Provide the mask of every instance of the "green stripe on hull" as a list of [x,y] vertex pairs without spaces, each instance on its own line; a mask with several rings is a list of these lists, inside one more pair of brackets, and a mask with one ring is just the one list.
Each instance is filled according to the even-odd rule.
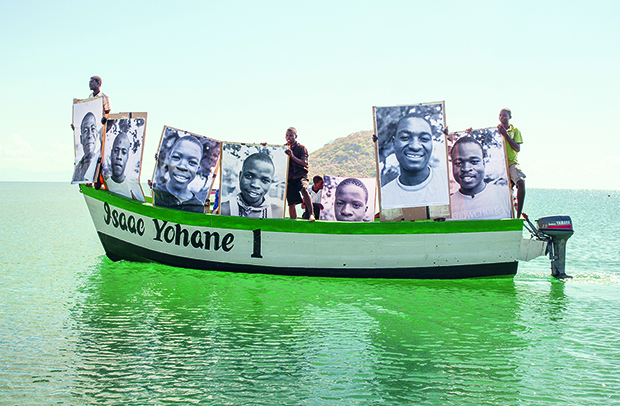
[[357,222],[353,223],[341,222],[328,222],[318,221],[311,223],[304,220],[278,219],[262,219],[214,215],[206,215],[162,208],[119,196],[106,191],[80,185],[81,192],[95,199],[125,210],[175,223],[193,226],[246,230],[259,228],[264,231],[295,233],[330,234],[443,234],[489,232],[500,231],[519,231],[523,229],[523,220],[519,219],[495,220],[470,220],[437,222],[433,221],[397,222]]

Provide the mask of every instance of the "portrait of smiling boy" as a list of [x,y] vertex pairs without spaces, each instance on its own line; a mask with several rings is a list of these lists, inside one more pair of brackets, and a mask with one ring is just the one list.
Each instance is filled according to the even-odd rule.
[[206,212],[205,204],[213,183],[220,156],[221,142],[210,138],[164,125],[158,151],[155,156],[156,162],[152,180],[152,188],[155,205],[186,211],[201,213]]

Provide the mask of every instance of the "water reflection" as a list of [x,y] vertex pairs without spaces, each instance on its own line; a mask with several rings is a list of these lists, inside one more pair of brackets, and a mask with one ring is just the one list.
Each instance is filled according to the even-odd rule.
[[512,402],[517,400],[519,376],[515,355],[524,344],[515,333],[522,327],[515,319],[518,307],[514,280],[421,281],[360,280],[249,275],[194,271],[147,264],[115,263],[103,258],[99,270],[84,287],[84,298],[73,311],[79,336],[78,351],[81,361],[75,371],[76,393],[88,394],[88,403],[121,400],[125,404],[141,404],[153,398],[219,404],[263,404],[286,403],[335,404],[379,402],[451,402],[469,397],[476,403],[482,389],[490,396]]

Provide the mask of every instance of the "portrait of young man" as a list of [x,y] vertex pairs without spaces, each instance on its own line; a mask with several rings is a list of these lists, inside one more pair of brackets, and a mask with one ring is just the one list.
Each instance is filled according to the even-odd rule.
[[140,165],[142,157],[146,121],[146,117],[126,118],[116,115],[109,115],[106,124],[106,133],[102,157],[102,173],[107,189],[112,192],[130,198],[145,201],[144,195],[140,183]]
[[505,154],[500,134],[495,127],[454,133],[448,135],[450,165],[452,169],[451,174],[451,186],[452,191],[450,198],[452,214],[450,218],[454,220],[475,219],[503,219],[512,217],[511,200],[505,161]]
[[379,180],[381,189],[380,200],[382,209],[404,208],[445,205],[449,205],[449,193],[445,143],[443,131],[443,103],[437,103],[428,105],[381,107],[375,107],[375,123],[377,132]]

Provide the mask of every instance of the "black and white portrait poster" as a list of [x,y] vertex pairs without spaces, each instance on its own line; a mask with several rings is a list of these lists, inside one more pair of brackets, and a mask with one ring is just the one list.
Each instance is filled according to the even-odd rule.
[[129,198],[145,201],[144,195],[140,183],[140,176],[146,125],[146,113],[125,113],[108,115],[102,158],[102,174],[108,190]]
[[374,221],[375,210],[376,178],[337,177],[324,175],[324,185],[321,197],[321,203],[325,207],[321,212],[320,220],[333,221]]
[[449,206],[449,191],[445,136],[442,131],[445,128],[443,102],[408,106],[374,107],[374,116],[377,139],[377,164],[380,189],[380,201],[381,209],[409,208],[427,206]]
[[171,127],[165,126],[163,130],[157,155],[157,161],[152,182],[154,205],[199,213],[205,213],[205,203],[211,190],[218,167],[221,151],[221,142],[210,138]]
[[451,192],[450,196],[452,219],[458,220],[469,219],[503,219],[512,217],[512,208],[503,137],[499,133],[495,127],[452,133],[448,134],[447,139],[449,151],[450,183]]
[[281,146],[275,146],[251,144],[223,143],[222,152],[222,174],[220,194],[220,214],[245,217],[270,218],[284,218],[286,185],[288,166],[288,157],[285,152],[288,148]]
[[73,104],[73,115],[72,122],[74,129],[74,171],[72,179],[72,184],[87,183],[93,183],[97,162],[101,155],[101,151],[103,128],[101,121],[103,114],[103,99],[100,97],[82,100],[78,99],[74,99]]

